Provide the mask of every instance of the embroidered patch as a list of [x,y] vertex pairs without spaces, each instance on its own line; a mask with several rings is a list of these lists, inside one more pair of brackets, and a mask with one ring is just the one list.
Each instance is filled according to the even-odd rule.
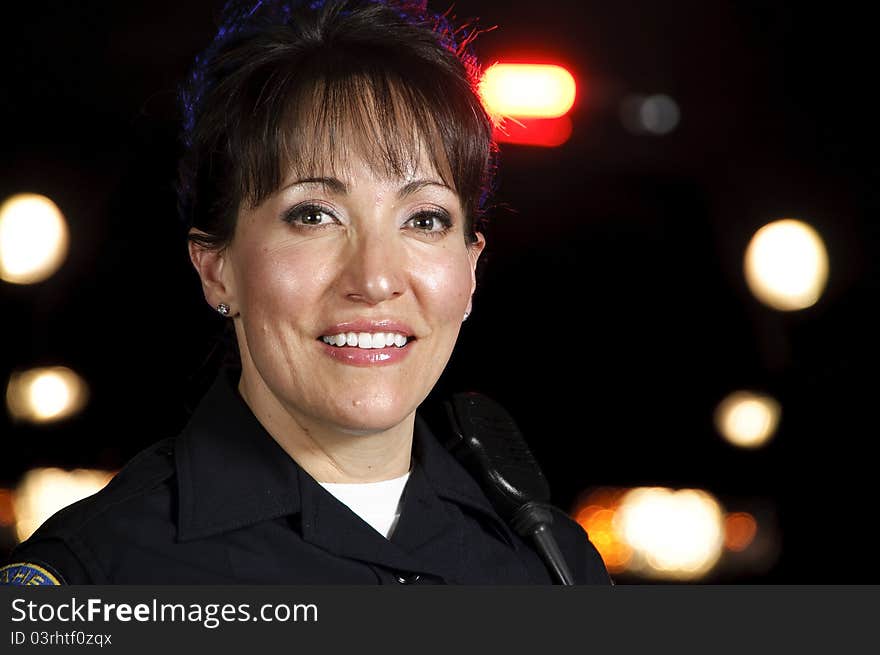
[[0,568],[0,585],[29,586],[60,586],[62,583],[56,575],[50,572],[45,568],[34,563],[26,562],[20,562],[7,565]]

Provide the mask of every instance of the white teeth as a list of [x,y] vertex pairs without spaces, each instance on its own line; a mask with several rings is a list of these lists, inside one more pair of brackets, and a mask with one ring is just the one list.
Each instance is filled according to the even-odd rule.
[[407,337],[398,333],[360,333],[348,332],[325,336],[321,337],[322,341],[330,345],[340,347],[345,346],[366,349],[373,349],[391,347],[389,346],[403,347],[408,341]]

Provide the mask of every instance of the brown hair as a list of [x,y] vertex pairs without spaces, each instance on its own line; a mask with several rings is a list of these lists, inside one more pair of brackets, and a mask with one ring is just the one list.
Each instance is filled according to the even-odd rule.
[[183,139],[185,150],[179,165],[178,194],[180,211],[186,223],[200,232],[189,237],[204,247],[222,248],[231,241],[242,202],[255,207],[277,190],[291,171],[312,177],[332,171],[356,149],[376,170],[398,176],[418,161],[421,147],[443,181],[457,191],[466,217],[465,238],[474,240],[492,188],[497,149],[492,139],[492,124],[477,93],[479,69],[470,47],[477,30],[453,27],[447,17],[431,13],[419,2],[352,0],[305,2],[275,0],[245,4],[227,3],[219,32],[208,48],[198,57],[181,93],[184,114]]

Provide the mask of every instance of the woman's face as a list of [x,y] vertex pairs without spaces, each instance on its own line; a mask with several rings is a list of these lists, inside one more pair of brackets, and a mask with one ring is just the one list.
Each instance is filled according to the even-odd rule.
[[377,174],[362,160],[355,157],[344,170],[316,178],[287,180],[280,190],[255,209],[241,209],[232,243],[218,255],[219,297],[208,299],[214,304],[224,301],[232,307],[242,358],[242,389],[251,405],[282,407],[301,425],[319,425],[349,433],[370,433],[389,429],[408,418],[433,387],[448,361],[475,288],[475,265],[485,243],[481,234],[475,244],[467,245],[464,235],[464,218],[459,198],[425,160],[406,178],[388,178]]

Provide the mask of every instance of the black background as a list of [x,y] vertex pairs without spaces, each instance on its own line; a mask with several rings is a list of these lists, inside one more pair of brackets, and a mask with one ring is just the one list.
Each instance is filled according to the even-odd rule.
[[[567,65],[579,82],[572,139],[553,149],[502,145],[499,203],[488,230],[488,257],[469,321],[436,393],[477,388],[510,408],[550,479],[556,504],[572,510],[580,493],[599,486],[658,485],[708,488],[731,510],[757,503],[769,508],[782,538],[778,557],[763,567],[716,576],[721,582],[845,583],[880,582],[880,567],[871,547],[875,507],[875,373],[877,365],[878,229],[877,111],[871,96],[876,77],[871,15],[842,7],[774,2],[497,2],[473,0],[456,5],[455,15],[500,27],[480,37],[475,47],[484,62],[528,58]],[[178,431],[200,383],[198,372],[222,323],[205,303],[186,255],[184,230],[176,219],[173,185],[178,151],[175,89],[194,56],[212,38],[220,3],[214,0],[151,2],[35,2],[4,5],[0,102],[0,198],[23,190],[47,194],[63,209],[73,235],[69,259],[55,276],[33,287],[0,284],[3,341],[0,375],[39,364],[67,364],[86,378],[92,399],[84,414],[56,426],[30,427],[0,417],[3,443],[0,485],[11,488],[26,469],[39,465],[117,467],[147,444]],[[827,292],[813,308],[784,315],[760,305],[748,292],[741,271],[742,254],[753,232],[771,218],[797,217],[817,227],[829,250],[831,271]],[[784,416],[775,440],[759,451],[735,450],[716,435],[711,415],[720,398],[739,387],[769,391],[781,402]],[[679,128],[665,137],[636,136],[623,129],[617,108],[630,93],[669,93],[682,108]]]

